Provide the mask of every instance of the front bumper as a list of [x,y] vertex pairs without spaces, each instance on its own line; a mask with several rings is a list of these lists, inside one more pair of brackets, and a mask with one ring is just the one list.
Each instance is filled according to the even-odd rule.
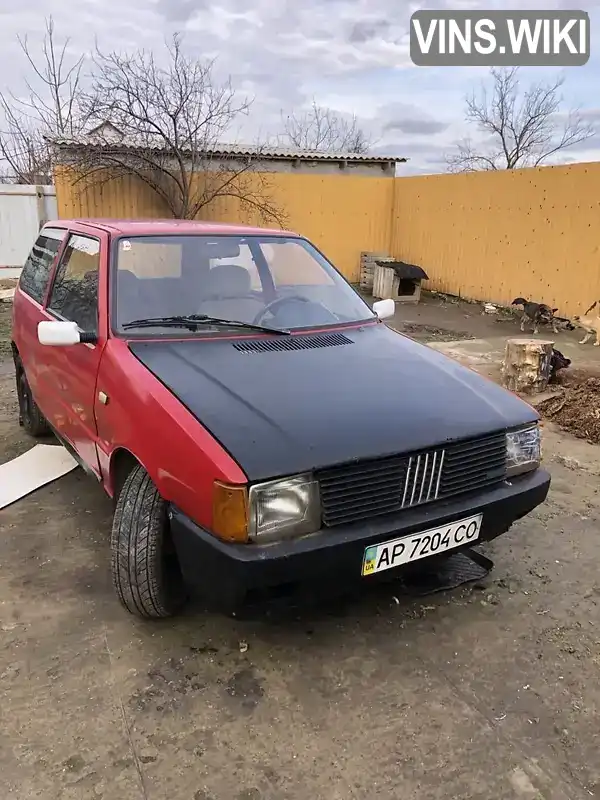
[[[364,551],[367,546],[442,525],[482,512],[483,518],[479,542],[489,541],[506,532],[515,521],[525,516],[545,500],[550,486],[550,475],[542,468],[534,472],[511,480],[483,492],[446,501],[412,508],[393,515],[385,515],[350,525],[324,529],[310,536],[271,544],[235,544],[223,542],[198,526],[174,506],[170,510],[171,530],[184,578],[191,590],[196,590],[222,607],[233,608],[250,595],[291,593],[298,584],[322,580],[328,582],[358,579],[370,581],[377,577],[360,578]],[[415,568],[411,563],[388,571],[397,574],[404,569]]]

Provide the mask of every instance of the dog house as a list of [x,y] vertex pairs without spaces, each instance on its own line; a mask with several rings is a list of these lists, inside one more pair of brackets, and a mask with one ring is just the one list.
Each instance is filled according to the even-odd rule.
[[403,262],[386,260],[376,262],[373,277],[373,296],[379,299],[392,299],[396,302],[403,302],[418,303],[420,299],[421,285],[422,280],[428,280],[428,276],[421,267]]

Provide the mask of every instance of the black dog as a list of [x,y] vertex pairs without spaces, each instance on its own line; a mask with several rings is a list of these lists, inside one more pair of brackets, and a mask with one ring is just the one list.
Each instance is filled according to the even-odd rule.
[[553,347],[550,364],[550,368],[549,383],[555,383],[556,381],[557,373],[561,370],[569,367],[571,363],[571,360],[567,358],[559,351],[554,348]]
[[548,305],[527,300],[521,297],[512,301],[511,305],[519,305],[523,307],[524,311],[521,320],[520,330],[524,332],[526,322],[533,323],[533,333],[538,334],[538,326],[541,324],[552,324],[554,318],[554,314],[558,309],[551,309]]

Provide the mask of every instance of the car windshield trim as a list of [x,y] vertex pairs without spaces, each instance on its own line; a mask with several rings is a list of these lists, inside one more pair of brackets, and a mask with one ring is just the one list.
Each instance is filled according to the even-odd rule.
[[203,325],[210,325],[242,328],[265,333],[281,335],[289,335],[290,331],[286,329],[274,328],[246,322],[215,317],[208,315],[194,314],[190,315],[181,315],[166,317],[143,318],[123,324],[123,329],[128,330],[133,328],[160,327],[180,327],[189,329],[193,332]]

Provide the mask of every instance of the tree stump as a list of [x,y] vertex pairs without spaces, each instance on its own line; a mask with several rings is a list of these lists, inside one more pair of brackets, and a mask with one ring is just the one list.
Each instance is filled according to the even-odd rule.
[[551,360],[554,342],[534,339],[509,339],[506,344],[505,355],[502,370],[503,383],[506,388],[516,393],[533,394],[542,392],[547,388],[551,367]]

